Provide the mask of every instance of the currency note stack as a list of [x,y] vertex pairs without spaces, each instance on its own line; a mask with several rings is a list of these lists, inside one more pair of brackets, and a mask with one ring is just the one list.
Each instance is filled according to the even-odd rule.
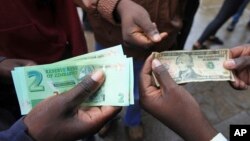
[[87,100],[83,101],[83,105],[92,106],[110,105],[113,106],[126,106],[134,104],[133,89],[134,83],[133,69],[133,65],[132,58],[127,58],[124,54],[121,46],[119,45],[117,46],[102,50],[79,56],[58,62],[51,64],[33,66],[21,67],[17,67],[12,71],[12,75],[18,99],[22,115],[26,114],[37,104],[41,101],[51,96],[63,93],[63,92],[67,91],[77,85],[83,78],[85,76],[98,69],[104,70],[105,76],[105,82],[98,91]]
[[234,81],[234,77],[231,71],[227,70],[223,67],[223,64],[225,60],[229,59],[229,50],[227,49],[220,49],[216,50],[208,50],[186,51],[173,51],[155,52],[153,53],[154,57],[158,59],[168,70],[171,76],[178,84],[190,82],[194,82],[215,81]]

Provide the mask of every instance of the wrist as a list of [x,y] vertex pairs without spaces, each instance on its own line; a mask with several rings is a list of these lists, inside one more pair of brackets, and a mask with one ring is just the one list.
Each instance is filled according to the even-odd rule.
[[[50,137],[50,135],[45,133],[49,133],[45,131],[48,131],[39,125],[41,124],[34,124],[34,122],[32,122],[32,116],[29,116],[29,114],[27,115],[23,118],[23,122],[26,126],[27,128],[26,132],[30,137],[31,138],[36,141],[44,140],[47,138],[45,137]],[[51,131],[52,133],[52,130]]]
[[[190,107],[186,106],[186,109],[188,110],[184,110],[181,112],[181,116],[172,114],[164,115],[162,119],[160,119],[166,126],[173,130],[183,138],[184,140],[189,141],[210,141],[215,135],[216,137],[217,132],[209,122],[200,110],[199,107],[193,107],[195,106]],[[174,113],[174,111],[170,111],[172,112],[167,112],[170,113]],[[191,108],[192,110],[188,109]]]
[[115,12],[118,4],[119,4],[121,0],[98,0],[97,5],[97,10],[102,16],[104,18],[110,22],[110,23],[117,24],[117,23],[114,18]]
[[119,14],[120,20],[122,16],[123,18],[123,15],[128,13],[128,7],[129,7],[133,6],[131,4],[132,1],[128,0],[119,0],[119,3],[117,3],[116,9],[115,9],[117,13],[118,16]]
[[119,2],[119,4],[118,2],[115,10],[117,13],[118,16],[119,14],[120,18],[125,8],[126,2],[127,1],[121,0]]
[[189,127],[184,130],[185,133],[183,134],[185,139],[185,140],[190,141],[198,141],[202,140],[205,141],[209,141],[218,134],[218,133],[208,121],[203,115],[200,115],[200,118],[195,118],[192,120],[197,121],[193,124],[190,124]]

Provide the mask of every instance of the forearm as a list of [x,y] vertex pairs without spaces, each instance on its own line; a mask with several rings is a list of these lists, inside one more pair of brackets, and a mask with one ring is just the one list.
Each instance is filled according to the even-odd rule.
[[199,123],[198,121],[197,124],[191,125],[189,126],[192,126],[188,128],[191,130],[186,129],[187,132],[184,133],[185,139],[185,140],[190,141],[208,141],[212,140],[212,138],[216,136],[218,133],[208,121],[204,119],[201,119]]

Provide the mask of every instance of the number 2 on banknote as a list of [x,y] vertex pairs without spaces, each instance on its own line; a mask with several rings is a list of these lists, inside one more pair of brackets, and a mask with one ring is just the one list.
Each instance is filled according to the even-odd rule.
[[30,83],[29,87],[29,91],[31,92],[44,91],[44,86],[41,85],[41,84],[43,77],[41,73],[37,71],[30,71],[29,70],[28,75],[29,78],[34,77],[34,80]]

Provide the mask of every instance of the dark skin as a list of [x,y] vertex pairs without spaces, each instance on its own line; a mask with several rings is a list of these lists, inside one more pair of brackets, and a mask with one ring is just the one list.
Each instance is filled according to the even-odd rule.
[[[167,34],[166,32],[159,33],[156,24],[152,22],[148,13],[144,8],[130,0],[121,0],[119,4],[117,6],[117,11],[121,18],[122,31],[123,41],[128,45],[134,45],[147,48],[159,42],[163,39],[166,38]],[[128,9],[129,6],[129,11]]]
[[235,78],[235,82],[230,82],[230,83],[234,89],[242,90],[247,89],[250,84],[250,45],[240,45],[242,46],[235,47],[231,49],[230,50],[230,57],[231,59],[224,62],[224,67],[229,70],[232,70],[234,74]]
[[[184,89],[183,87],[176,84],[169,74],[166,68],[157,60],[153,60],[152,54],[146,61],[143,68],[141,73],[140,94],[140,102],[143,108],[168,127],[173,130],[181,136],[188,141],[208,141],[212,139],[217,133],[217,132],[211,125],[205,117],[201,111],[199,106],[195,99],[191,96],[189,92]],[[160,88],[156,87],[153,81],[152,73],[153,71],[160,85]]]
[[[97,73],[97,74],[85,77],[81,83],[71,90],[63,94],[51,97],[38,104],[24,119],[24,123],[27,125],[30,136],[39,141],[52,141],[56,140],[65,141],[75,140],[80,138],[97,132],[106,122],[112,118],[119,112],[120,108],[110,107],[93,107],[88,109],[79,107],[83,100],[84,100],[97,90],[104,81],[104,76],[102,72]],[[217,133],[217,132],[206,119],[202,113],[198,104],[195,100],[183,87],[176,84],[163,65],[162,66],[158,60],[154,60],[151,55],[146,61],[141,73],[140,80],[140,102],[143,108],[164,124],[188,141],[210,141]],[[156,87],[153,82],[152,73],[153,71],[160,85],[160,88]]]
[[28,128],[28,132],[32,138],[33,138],[37,141],[70,141],[79,139],[82,137],[93,134],[100,130],[103,125],[109,120],[117,114],[121,109],[118,107],[105,106],[97,107],[92,107],[88,108],[79,106],[85,100],[99,88],[104,81],[104,76],[103,72],[99,71],[91,75],[86,76],[78,85],[69,91],[62,94],[51,97],[45,100],[40,103],[24,118],[24,122]]
[[1,80],[4,80],[3,83],[12,83],[11,70],[14,70],[15,67],[29,66],[36,65],[36,63],[30,60],[20,59],[6,59],[1,62],[0,63],[0,76]]
[[[156,43],[160,42],[163,38],[166,38],[167,34],[166,32],[159,33],[159,32],[156,25],[152,22],[148,13],[144,8],[132,1],[128,0],[121,0],[117,5],[116,10],[113,11],[119,15],[121,20],[121,24],[123,40],[126,45],[134,45],[139,46],[145,48],[147,48],[151,46]],[[96,10],[96,5],[98,1],[99,0],[74,0],[75,5],[76,4],[88,12],[92,12]]]

